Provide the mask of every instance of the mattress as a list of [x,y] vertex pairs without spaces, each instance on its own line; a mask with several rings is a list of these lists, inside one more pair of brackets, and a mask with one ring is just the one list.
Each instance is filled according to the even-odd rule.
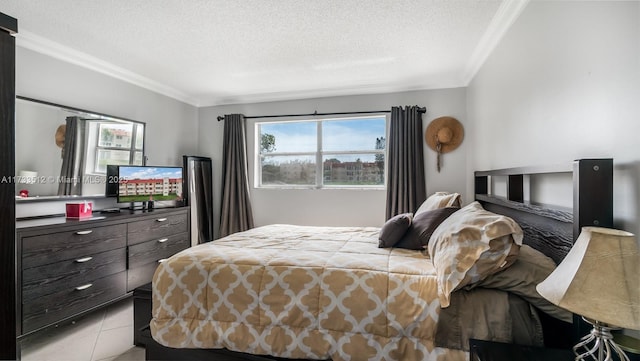
[[[471,332],[463,332],[464,339],[444,340],[436,335],[441,312],[434,270],[426,252],[393,248],[378,248],[379,227],[317,227],[286,225],[269,225],[238,233],[182,251],[161,264],[155,272],[152,289],[153,315],[151,330],[153,338],[162,345],[175,348],[222,348],[245,353],[291,358],[346,360],[465,360],[469,358],[464,346],[469,336],[486,339],[509,338],[513,327],[509,299],[505,292],[495,291],[495,296],[485,297],[484,313],[472,320],[457,320],[459,326],[448,324],[449,328],[460,329],[472,323]],[[453,301],[445,311],[458,315],[454,307],[482,307]],[[459,317],[447,317],[448,322]],[[483,334],[474,334],[474,328]]]

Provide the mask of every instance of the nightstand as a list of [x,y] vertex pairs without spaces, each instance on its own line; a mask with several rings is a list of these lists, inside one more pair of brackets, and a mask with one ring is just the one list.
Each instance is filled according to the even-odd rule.
[[498,342],[469,339],[470,353],[470,361],[512,361],[516,360],[521,361],[571,361],[575,359],[572,351],[567,349],[556,349],[528,346],[524,346]]

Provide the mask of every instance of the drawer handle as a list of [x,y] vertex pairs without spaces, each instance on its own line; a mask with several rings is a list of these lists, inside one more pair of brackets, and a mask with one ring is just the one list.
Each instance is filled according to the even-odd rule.
[[93,230],[86,230],[82,231],[77,231],[76,234],[80,235],[84,235],[89,234],[93,232]]
[[93,257],[90,256],[86,257],[78,259],[75,260],[76,263],[84,263],[89,261],[93,259],[91,258]]
[[163,243],[169,240],[167,239],[169,238],[162,238],[164,239],[159,239],[158,241],[159,243]]
[[160,218],[155,220],[158,222],[163,222],[167,220],[167,218]]
[[86,284],[81,286],[76,287],[75,290],[81,291],[89,288],[92,287],[93,284],[91,283]]
[[162,263],[166,261],[167,261],[166,257],[165,259],[161,259],[156,262],[161,263]]

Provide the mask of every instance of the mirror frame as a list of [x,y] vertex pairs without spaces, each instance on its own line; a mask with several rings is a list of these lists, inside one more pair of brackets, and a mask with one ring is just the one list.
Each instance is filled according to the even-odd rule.
[[[89,117],[93,116],[99,118],[109,118],[115,120],[119,120],[143,125],[144,129],[142,137],[142,161],[143,165],[146,164],[147,157],[146,154],[146,142],[147,124],[144,122],[118,116],[88,110],[42,100],[19,95],[16,95],[16,100],[20,100],[58,108],[64,111],[65,110],[74,113],[83,114]],[[43,195],[39,196],[22,198],[16,196],[15,199],[16,203],[25,203],[51,201],[60,201],[72,199],[96,199],[107,198],[105,194],[100,194],[83,195]],[[16,144],[20,141],[15,138]],[[18,169],[14,170],[17,176]]]

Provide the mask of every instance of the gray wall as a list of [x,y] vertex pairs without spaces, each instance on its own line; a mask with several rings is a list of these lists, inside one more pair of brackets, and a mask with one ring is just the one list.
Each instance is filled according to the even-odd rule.
[[[530,2],[468,87],[468,116],[472,121],[468,170],[569,162],[579,158],[609,157],[614,159],[614,217],[615,227],[639,234],[640,174],[640,55],[640,2],[599,2],[581,1],[555,2]],[[566,198],[556,190],[548,194],[540,194],[544,198]],[[472,189],[471,178],[468,178],[468,190]]]
[[[197,153],[197,108],[190,105],[131,84],[64,61],[17,46],[16,52],[16,93],[20,95],[115,116],[146,122],[146,142],[145,147],[149,165],[182,165],[182,155]],[[17,203],[16,212],[18,217],[57,213],[64,213],[64,202]],[[107,207],[116,203],[101,201],[100,206]],[[20,127],[19,119],[15,127]]]
[[[214,196],[216,228],[219,221],[223,122],[216,120],[216,116],[233,113],[241,113],[248,116],[307,113],[390,110],[392,106],[418,105],[427,107],[427,112],[423,117],[423,132],[431,120],[444,115],[456,117],[465,126],[467,122],[466,109],[466,92],[463,88],[370,95],[335,97],[276,102],[219,106],[203,108],[199,110],[199,155],[211,157],[214,162],[214,182],[216,186]],[[386,192],[382,190],[332,190],[326,189],[292,190],[258,189],[253,187],[253,173],[255,148],[253,142],[254,122],[261,119],[249,119],[247,126],[249,142],[248,147],[251,194],[256,225],[276,223],[340,226],[381,226],[385,220],[385,210]],[[466,200],[472,200],[472,195],[464,193],[466,182],[466,142],[455,151],[444,156],[441,173],[436,172],[436,162],[435,153],[423,142],[425,159],[427,194],[439,191],[449,191],[462,193]]]
[[[640,2],[591,2],[573,1],[567,2],[530,2],[468,87],[468,116],[472,121],[468,160],[469,174],[474,170],[529,165],[571,162],[574,158],[609,157],[614,158],[614,227],[640,234],[640,78]],[[540,182],[552,186],[548,192],[539,192],[540,202],[552,201],[570,202],[571,180],[551,179]],[[636,337],[640,337],[640,331],[624,330]],[[473,186],[469,177],[468,191]]]

